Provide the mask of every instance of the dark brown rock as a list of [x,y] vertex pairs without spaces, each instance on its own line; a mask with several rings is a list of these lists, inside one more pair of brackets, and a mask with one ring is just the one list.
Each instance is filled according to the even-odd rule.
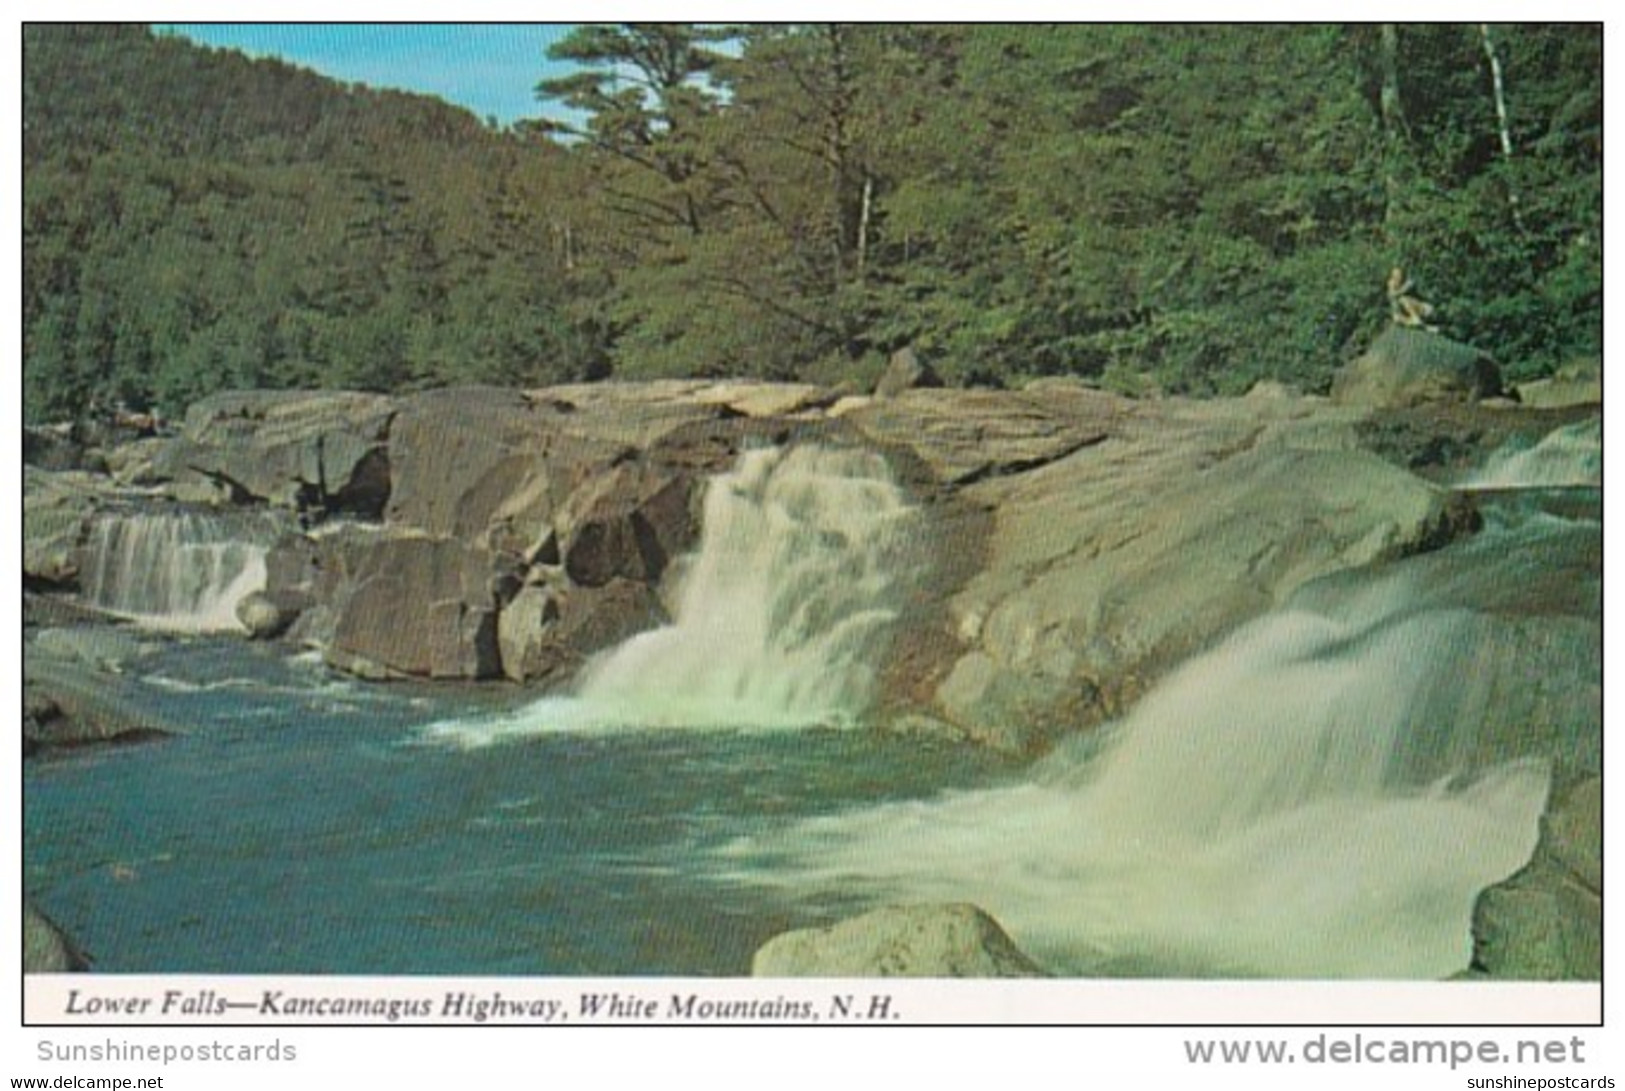
[[23,574],[25,583],[37,589],[71,589],[77,586],[81,561],[81,550],[94,517],[114,501],[114,491],[105,478],[82,472],[53,472],[25,465],[23,477]]
[[696,528],[690,510],[690,479],[638,462],[621,465],[577,491],[564,518],[570,530],[562,554],[564,569],[577,585],[598,588],[617,578],[656,584],[673,557],[693,541]]
[[490,596],[494,559],[485,551],[448,538],[388,535],[344,544],[353,591],[341,603],[327,659],[339,668],[386,676],[400,676],[478,679],[501,673],[495,637],[495,603]]
[[562,615],[559,593],[547,586],[534,585],[523,588],[503,606],[497,620],[497,635],[503,672],[510,679],[521,682],[548,677],[559,669],[558,643],[551,631]]

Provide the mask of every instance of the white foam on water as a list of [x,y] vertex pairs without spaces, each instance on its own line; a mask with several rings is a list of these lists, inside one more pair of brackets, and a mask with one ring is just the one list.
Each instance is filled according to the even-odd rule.
[[[1036,768],[1030,782],[811,819],[784,832],[732,844],[721,866],[734,877],[814,896],[835,892],[871,903],[971,901],[990,911],[1025,949],[1057,972],[1092,975],[1440,978],[1465,968],[1470,956],[1470,913],[1478,891],[1517,870],[1533,851],[1547,788],[1545,764],[1521,760],[1472,776],[1418,781],[1401,767],[1413,733],[1471,731],[1470,714],[1456,724],[1448,689],[1430,681],[1469,628],[1448,612],[1342,619],[1290,608],[1260,619],[1170,675],[1096,746],[1060,750]],[[1456,749],[1444,738],[1421,749],[1437,756]]]
[[1459,487],[1466,489],[1508,489],[1600,486],[1602,470],[1602,429],[1600,417],[1557,428],[1533,445],[1512,443],[1493,453],[1482,469],[1469,476]]
[[265,564],[271,528],[194,513],[113,514],[99,519],[91,533],[84,583],[85,599],[101,610],[154,630],[193,633],[242,631],[235,609],[244,597],[265,587],[267,576]]

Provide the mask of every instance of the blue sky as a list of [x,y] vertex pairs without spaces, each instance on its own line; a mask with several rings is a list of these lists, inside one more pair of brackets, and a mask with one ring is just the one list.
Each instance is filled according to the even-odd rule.
[[239,49],[253,56],[277,57],[342,81],[431,94],[473,111],[479,118],[494,117],[504,125],[520,118],[541,116],[545,107],[533,94],[538,81],[568,70],[545,59],[546,48],[572,28],[564,24],[239,24],[157,24],[158,31],[177,33],[205,45]]

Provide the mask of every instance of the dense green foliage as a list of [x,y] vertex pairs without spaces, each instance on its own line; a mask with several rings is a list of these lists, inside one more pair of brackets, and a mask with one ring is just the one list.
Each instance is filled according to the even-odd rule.
[[1324,389],[1337,365],[1386,321],[1386,270],[1403,264],[1450,334],[1494,353],[1514,377],[1534,376],[1601,349],[1601,35],[1599,27],[1531,26],[696,26],[582,26],[554,50],[577,69],[537,90],[583,119],[579,130],[533,122],[502,131],[433,99],[342,86],[297,68],[154,36],[142,27],[25,28],[25,408],[32,419],[73,416],[98,400],[174,409],[200,394],[230,386],[342,386],[387,390],[473,381],[528,384],[604,376],[741,375],[868,382],[888,353],[909,343],[954,382],[1011,382],[1042,373],[1091,376],[1121,388],[1235,393],[1266,377]]
[[74,416],[95,399],[176,408],[206,391],[244,386],[344,386],[383,389],[461,381],[544,382],[602,372],[602,347],[576,312],[582,290],[566,273],[555,224],[570,156],[544,140],[492,132],[465,112],[424,97],[350,89],[286,65],[212,52],[135,27],[29,26],[25,31],[24,349],[26,410],[32,418]]

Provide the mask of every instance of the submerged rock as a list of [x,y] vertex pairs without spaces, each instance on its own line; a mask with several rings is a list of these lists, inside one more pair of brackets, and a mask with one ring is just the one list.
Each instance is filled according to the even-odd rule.
[[30,755],[43,750],[140,741],[162,737],[170,732],[168,726],[137,710],[137,704],[129,699],[127,677],[87,668],[82,661],[59,658],[38,650],[25,649],[24,663],[23,754]]
[[969,903],[882,908],[828,927],[787,932],[770,940],[755,953],[751,975],[758,977],[831,977],[1026,978],[1046,976],[1045,972],[1019,949],[994,919]]

